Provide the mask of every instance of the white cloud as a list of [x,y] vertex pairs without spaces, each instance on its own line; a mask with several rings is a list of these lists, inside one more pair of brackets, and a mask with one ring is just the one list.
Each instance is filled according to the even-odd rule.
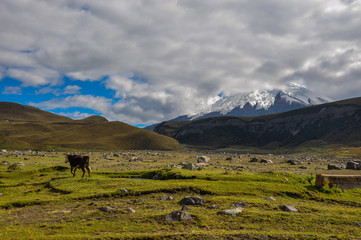
[[49,83],[53,85],[57,84],[60,80],[57,72],[49,69],[40,68],[34,69],[22,69],[10,68],[10,69],[6,71],[6,75],[16,79],[20,79],[22,82],[24,87],[25,86],[40,86],[49,84]]
[[79,94],[81,87],[76,85],[70,85],[66,86],[63,92],[64,95],[72,95]]
[[40,107],[43,109],[49,110],[56,109],[65,109],[73,107],[78,107],[92,109],[97,111],[101,113],[106,113],[110,112],[112,100],[104,97],[96,97],[89,95],[76,95],[72,96],[69,96],[65,98],[62,98],[52,99],[48,101],[37,103],[31,103],[29,104],[36,107]]
[[4,90],[3,90],[2,94],[7,94],[20,95],[22,94],[22,90],[21,87],[11,86],[5,86]]
[[74,111],[76,112],[60,112],[59,115],[61,115],[69,117],[75,119],[83,119],[88,117],[91,116],[90,114],[86,113],[82,113],[78,111]]
[[[142,121],[159,121],[196,111],[215,99],[220,92],[226,95],[257,89],[280,87],[300,74],[307,85],[313,87],[313,91],[324,91],[325,86],[330,87],[329,96],[336,99],[352,96],[361,91],[359,80],[359,50],[361,43],[361,12],[361,1],[343,0],[308,0],[300,1],[278,0],[250,1],[218,0],[166,0],[109,0],[105,2],[94,0],[84,0],[22,1],[2,0],[0,4],[0,22],[5,24],[0,24],[0,66],[7,66],[2,75],[16,78],[23,82],[23,86],[58,86],[61,76],[66,75],[78,80],[99,81],[104,76],[111,76],[104,84],[116,92],[116,98],[123,98],[117,104],[107,103],[108,114],[114,119],[131,122]],[[342,54],[334,54],[335,49],[353,49],[344,60]],[[320,63],[337,65],[337,71]],[[317,65],[305,70],[306,63]],[[133,76],[141,76],[144,81],[134,80]],[[331,59],[322,61],[325,56]],[[75,95],[80,93],[73,89]],[[343,66],[341,61],[347,61]]]

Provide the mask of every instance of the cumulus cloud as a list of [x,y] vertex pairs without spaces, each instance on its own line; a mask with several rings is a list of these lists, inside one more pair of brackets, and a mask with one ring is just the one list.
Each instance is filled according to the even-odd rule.
[[65,98],[63,98],[51,99],[51,100],[39,103],[30,103],[30,105],[32,105],[36,107],[39,107],[46,110],[59,109],[63,109],[75,107],[87,108],[95,110],[98,112],[102,113],[106,113],[110,112],[112,100],[104,97],[96,97],[89,95],[76,95],[72,96],[69,96]]
[[[217,99],[218,94],[229,95],[259,89],[281,88],[286,82],[301,79],[313,90],[323,93],[326,85],[331,98],[339,99],[354,96],[361,92],[360,75],[360,60],[361,26],[361,1],[345,0],[308,0],[300,1],[278,0],[250,1],[218,0],[165,0],[111,0],[104,2],[93,0],[16,1],[2,0],[0,4],[0,22],[5,23],[0,25],[0,65],[1,75],[18,79],[24,86],[49,87],[59,86],[62,90],[61,77],[65,76],[84,81],[104,81],[104,85],[115,92],[116,101],[102,97],[104,110],[84,101],[79,93],[79,89],[65,89],[64,94],[75,95],[61,100],[69,104],[72,99],[79,106],[91,107],[116,119],[133,123],[159,121],[196,111]],[[43,105],[54,106],[62,101],[53,99]],[[97,97],[85,95],[91,101]]]

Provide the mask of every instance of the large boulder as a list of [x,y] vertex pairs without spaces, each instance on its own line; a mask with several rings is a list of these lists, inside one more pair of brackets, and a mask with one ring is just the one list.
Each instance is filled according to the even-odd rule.
[[352,162],[347,162],[346,167],[346,169],[361,170],[361,164],[360,164],[356,162],[350,161]]
[[165,220],[168,222],[183,221],[187,221],[192,220],[192,219],[191,215],[183,211],[173,211],[165,216]]
[[187,196],[183,198],[179,203],[179,204],[184,205],[204,205],[205,201],[204,199],[198,196]]

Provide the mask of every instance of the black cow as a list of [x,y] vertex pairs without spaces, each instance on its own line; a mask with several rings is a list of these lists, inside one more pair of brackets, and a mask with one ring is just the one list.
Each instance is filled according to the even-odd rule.
[[89,156],[74,155],[68,154],[67,153],[65,163],[69,162],[71,167],[71,172],[73,175],[74,178],[75,176],[75,172],[77,168],[80,168],[83,172],[82,178],[83,178],[85,173],[85,169],[86,169],[90,178],[91,173],[91,169],[89,165]]

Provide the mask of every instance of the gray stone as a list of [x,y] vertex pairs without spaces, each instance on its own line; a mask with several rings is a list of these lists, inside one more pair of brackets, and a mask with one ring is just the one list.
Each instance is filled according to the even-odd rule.
[[1,162],[1,165],[11,165],[11,163],[5,160]]
[[187,205],[183,205],[181,210],[183,210],[181,211],[190,210],[188,206]]
[[243,210],[241,209],[243,208],[238,207],[236,208],[230,209],[226,209],[222,211],[222,215],[223,214],[231,216],[237,216],[241,214]]
[[205,201],[204,199],[198,196],[187,196],[183,198],[179,203],[179,204],[184,205],[204,205]]
[[303,164],[303,162],[295,160],[289,160],[286,162],[292,165],[299,165]]
[[278,207],[283,211],[290,212],[298,212],[298,211],[294,206],[288,205],[282,205]]
[[103,207],[101,207],[98,209],[104,212],[110,212],[114,210],[114,208],[107,206]]
[[259,159],[254,157],[254,158],[251,159],[250,162],[259,162]]
[[171,196],[165,196],[161,197],[161,200],[173,200],[173,197]]
[[360,170],[361,169],[361,165],[359,163],[351,161],[352,162],[347,162],[346,167],[346,169]]
[[129,207],[129,208],[126,209],[127,212],[131,213],[135,213],[135,210],[134,209]]
[[130,191],[125,188],[122,188],[119,190],[123,193],[128,193]]
[[173,211],[165,216],[165,220],[168,222],[183,221],[188,221],[192,220],[192,219],[191,215],[183,211]]
[[265,198],[267,199],[265,200],[276,201],[276,199],[272,197],[268,197],[269,198]]
[[262,159],[261,158],[260,163],[273,163],[273,161],[271,160],[266,159]]
[[197,163],[209,163],[210,162],[210,158],[207,156],[202,156],[197,159]]
[[230,205],[230,206],[235,207],[244,207],[248,205],[249,204],[245,201],[241,201],[231,204]]
[[210,206],[206,207],[209,209],[217,209],[221,208],[217,205],[212,205]]
[[197,170],[196,166],[195,165],[191,163],[188,163],[182,167],[182,169],[191,170]]
[[345,169],[345,165],[341,164],[328,164],[328,170],[338,170]]

